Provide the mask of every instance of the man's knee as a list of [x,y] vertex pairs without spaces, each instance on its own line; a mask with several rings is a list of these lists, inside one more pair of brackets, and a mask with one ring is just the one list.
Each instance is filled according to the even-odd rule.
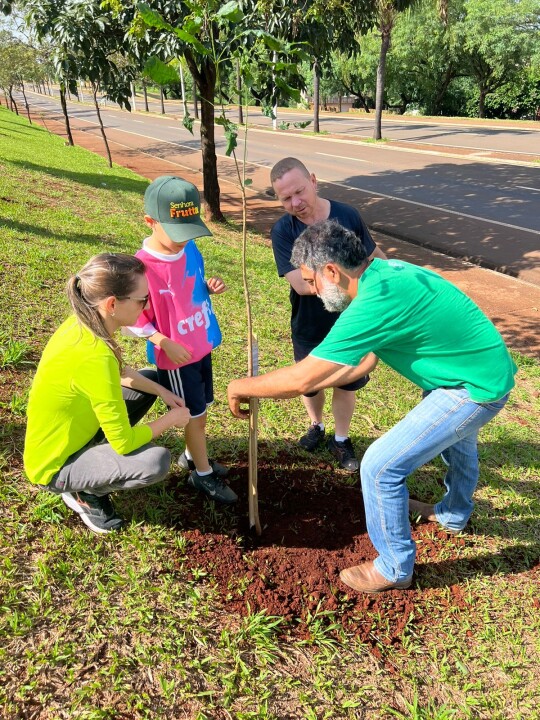
[[380,465],[377,461],[377,453],[372,451],[376,443],[374,443],[368,447],[362,458],[360,465],[360,475],[362,479],[366,479],[374,477],[378,472],[380,468]]

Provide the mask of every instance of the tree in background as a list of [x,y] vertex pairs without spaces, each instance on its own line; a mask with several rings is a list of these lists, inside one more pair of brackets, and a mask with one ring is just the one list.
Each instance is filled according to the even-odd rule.
[[19,38],[15,37],[6,31],[1,31],[0,36],[0,86],[9,100],[12,109],[19,115],[17,104],[13,95],[14,87],[22,92],[28,119],[31,125],[31,118],[25,90],[25,81],[36,81],[41,78],[42,72],[36,51]]
[[464,0],[462,19],[456,26],[456,34],[465,54],[468,72],[475,80],[477,87],[477,111],[479,117],[485,117],[487,97],[506,86],[514,86],[527,75],[523,74],[538,50],[538,38],[540,23],[540,0]]
[[422,0],[397,18],[392,36],[392,45],[388,57],[386,84],[387,102],[388,106],[397,108],[401,113],[412,107],[423,114],[436,115],[441,113],[446,95],[453,80],[465,74],[463,55],[454,30],[455,22],[457,18],[457,7],[450,6],[446,15],[447,24],[441,22],[440,11],[431,0]]

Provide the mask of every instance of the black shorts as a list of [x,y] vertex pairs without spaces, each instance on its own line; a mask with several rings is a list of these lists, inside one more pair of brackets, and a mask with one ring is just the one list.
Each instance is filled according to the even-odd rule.
[[[309,346],[299,343],[292,338],[294,357],[295,362],[299,362],[309,355],[316,346]],[[339,387],[340,390],[351,391],[355,391],[365,386],[369,381],[369,374],[351,383]],[[304,394],[305,397],[314,397],[318,392],[313,392]]]
[[187,407],[190,411],[192,419],[204,415],[209,405],[214,402],[211,352],[199,361],[181,367],[173,370],[165,370],[158,368],[158,383],[162,385],[184,399]]

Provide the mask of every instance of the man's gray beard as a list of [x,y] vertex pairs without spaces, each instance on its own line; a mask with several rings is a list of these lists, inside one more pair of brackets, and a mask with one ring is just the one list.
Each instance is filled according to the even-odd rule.
[[319,296],[323,303],[326,310],[330,312],[342,312],[349,306],[351,299],[345,291],[338,285],[325,281]]

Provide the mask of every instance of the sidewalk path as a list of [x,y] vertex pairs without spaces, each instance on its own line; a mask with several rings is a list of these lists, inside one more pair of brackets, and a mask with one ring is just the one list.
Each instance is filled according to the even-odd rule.
[[[496,325],[511,348],[540,359],[540,287],[501,273],[479,267],[465,261],[373,231],[374,238],[388,256],[399,258],[437,271],[459,287],[477,303]],[[114,162],[150,179],[163,174],[177,173],[202,189],[202,172],[179,165],[177,169],[165,160],[126,147],[109,139]],[[251,229],[256,229],[267,237],[271,226],[282,213],[279,204],[266,192],[250,192],[248,194],[248,224]],[[241,222],[241,196],[235,185],[219,167],[221,190],[221,207],[223,212],[237,222]],[[103,156],[105,152],[101,138],[85,132],[72,128],[76,144]],[[65,129],[62,123],[47,119],[47,129],[65,137]],[[262,167],[258,171],[268,176],[264,183],[257,183],[259,187],[270,187],[268,170]],[[35,115],[35,121],[40,124],[40,118]]]

